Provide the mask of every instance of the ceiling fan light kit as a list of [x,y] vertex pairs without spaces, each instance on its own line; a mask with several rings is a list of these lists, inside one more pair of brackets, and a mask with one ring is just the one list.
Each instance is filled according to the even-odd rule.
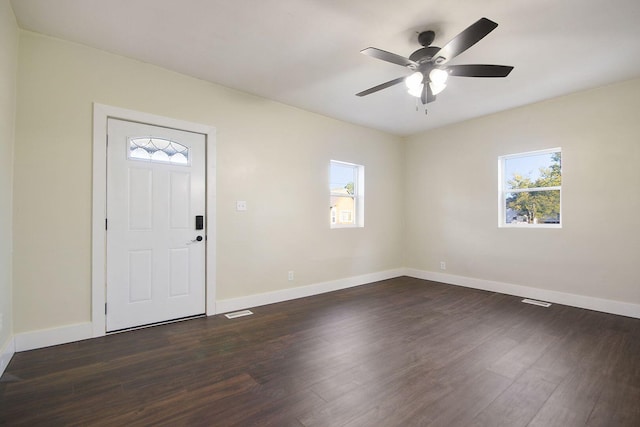
[[422,94],[424,84],[429,84],[431,90],[434,96],[436,95],[446,88],[446,81],[448,77],[448,73],[446,71],[439,69],[433,69],[428,76],[427,82],[424,82],[425,77],[421,72],[417,71],[408,76],[404,80],[409,94],[415,97],[420,98]]
[[436,95],[442,92],[446,87],[446,83],[449,76],[464,77],[506,77],[512,70],[513,66],[479,64],[447,65],[448,61],[454,58],[478,42],[496,28],[498,24],[486,18],[482,18],[463,31],[441,48],[431,45],[436,36],[433,31],[422,31],[418,36],[418,41],[423,47],[415,51],[407,58],[396,54],[372,47],[364,48],[361,53],[381,60],[403,66],[413,71],[411,75],[386,82],[355,94],[362,97],[395,85],[404,81],[410,95],[420,98],[423,105],[435,101]]

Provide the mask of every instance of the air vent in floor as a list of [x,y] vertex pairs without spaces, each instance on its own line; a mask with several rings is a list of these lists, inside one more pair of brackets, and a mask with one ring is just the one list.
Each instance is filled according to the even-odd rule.
[[239,311],[226,314],[225,315],[228,319],[232,319],[240,317],[252,315],[254,313],[249,310],[241,310],[243,311]]
[[553,304],[546,302],[529,299],[523,299],[521,302],[534,305],[545,307],[549,307]]

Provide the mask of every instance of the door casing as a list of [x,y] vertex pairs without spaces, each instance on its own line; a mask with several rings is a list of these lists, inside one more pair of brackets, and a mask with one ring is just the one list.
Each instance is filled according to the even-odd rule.
[[216,202],[216,132],[214,127],[127,109],[94,103],[93,108],[93,174],[92,197],[92,291],[91,318],[93,337],[105,336],[106,332],[105,304],[106,300],[106,232],[105,228],[106,202],[107,118],[113,118],[200,133],[206,135],[206,212],[207,234],[206,247],[206,315],[216,314],[215,302],[216,288]]

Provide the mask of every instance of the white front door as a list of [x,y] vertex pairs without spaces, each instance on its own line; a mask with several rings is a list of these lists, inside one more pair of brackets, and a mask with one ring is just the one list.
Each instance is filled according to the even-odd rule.
[[108,332],[201,314],[205,314],[205,251],[206,247],[205,200],[205,135],[196,133],[108,118],[107,171],[107,222],[106,255],[107,261],[106,322]]

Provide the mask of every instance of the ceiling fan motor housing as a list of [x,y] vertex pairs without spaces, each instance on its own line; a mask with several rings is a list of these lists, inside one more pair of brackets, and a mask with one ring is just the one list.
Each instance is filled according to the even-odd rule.
[[426,47],[432,44],[433,42],[435,37],[435,33],[436,32],[428,30],[430,31],[426,31],[419,33],[418,38],[419,44],[425,47]]
[[435,46],[429,46],[417,50],[411,54],[409,58],[410,60],[420,64],[430,61],[437,52],[440,51],[440,48]]

